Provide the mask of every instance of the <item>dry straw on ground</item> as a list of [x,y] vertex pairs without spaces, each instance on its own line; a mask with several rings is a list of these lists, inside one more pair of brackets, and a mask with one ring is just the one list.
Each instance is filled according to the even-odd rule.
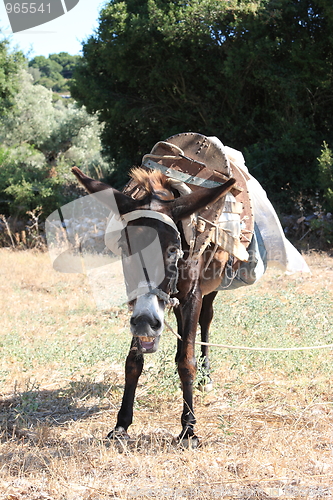
[[[1,391],[0,499],[12,500],[183,499],[333,499],[333,425],[332,350],[302,354],[267,354],[229,353],[224,350],[212,353],[214,391],[208,394],[196,393],[197,432],[202,446],[195,450],[178,448],[173,441],[180,429],[181,396],[173,364],[174,338],[166,330],[160,354],[147,359],[147,366],[138,390],[134,422],[129,443],[105,442],[104,437],[114,424],[121,397],[123,381],[123,364],[129,340],[127,328],[128,314],[124,306],[108,312],[97,312],[84,276],[58,274],[51,269],[47,254],[1,249],[0,256],[1,363],[0,367]],[[315,254],[306,256],[314,274],[310,277],[294,276],[287,278],[271,271],[253,288],[219,296],[213,339],[250,341],[258,345],[267,333],[266,346],[271,342],[309,342],[308,329],[313,329],[313,344],[332,342],[332,293],[333,259],[326,255]],[[279,326],[281,333],[277,338],[269,338]],[[227,321],[230,329],[223,330],[221,325]]]

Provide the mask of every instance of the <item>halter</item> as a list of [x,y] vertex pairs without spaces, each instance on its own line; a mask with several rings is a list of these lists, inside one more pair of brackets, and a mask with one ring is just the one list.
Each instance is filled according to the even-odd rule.
[[122,220],[127,223],[134,220],[141,218],[150,218],[159,220],[164,223],[172,227],[176,232],[180,239],[180,234],[176,225],[172,219],[168,215],[158,212],[151,210],[140,209],[136,210],[127,213],[121,216]]
[[[158,212],[151,210],[143,209],[139,209],[122,215],[121,220],[125,223],[136,220],[142,218],[149,218],[153,219],[158,220],[168,225],[174,229],[180,242],[180,234],[178,229],[174,221],[168,215]],[[169,294],[160,289],[161,288],[156,287],[143,295],[155,295],[161,300],[171,307],[175,307],[180,304],[177,298],[171,298]],[[138,289],[128,295],[129,302],[138,297]],[[182,250],[180,250],[180,254],[178,258],[182,256],[183,254]],[[177,293],[175,291],[171,293]]]

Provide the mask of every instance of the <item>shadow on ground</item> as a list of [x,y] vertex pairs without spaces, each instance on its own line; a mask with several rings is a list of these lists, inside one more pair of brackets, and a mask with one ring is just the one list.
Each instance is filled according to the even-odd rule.
[[50,390],[43,389],[29,390],[0,398],[0,437],[2,441],[15,438],[31,438],[31,429],[45,425],[49,427],[62,426],[70,422],[88,419],[93,415],[110,409],[110,404],[107,399],[109,394],[115,391],[121,393],[123,386],[83,381],[69,383],[69,387],[64,389]]

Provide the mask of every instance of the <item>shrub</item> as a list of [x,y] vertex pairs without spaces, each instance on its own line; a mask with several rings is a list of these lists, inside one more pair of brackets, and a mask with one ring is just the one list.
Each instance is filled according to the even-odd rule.
[[23,144],[16,147],[8,147],[2,146],[0,149],[0,211],[5,214],[19,216],[25,215],[27,211],[34,210],[36,207],[41,206],[45,215],[46,216],[60,205],[70,200],[70,196],[64,196],[63,184],[68,183],[68,179],[64,178],[63,169],[56,170],[50,167],[47,163],[43,154],[30,145]]
[[328,211],[333,212],[333,157],[332,150],[328,146],[328,144],[324,141],[320,157],[318,158],[319,168],[319,181],[320,187],[323,191],[324,204],[324,208]]

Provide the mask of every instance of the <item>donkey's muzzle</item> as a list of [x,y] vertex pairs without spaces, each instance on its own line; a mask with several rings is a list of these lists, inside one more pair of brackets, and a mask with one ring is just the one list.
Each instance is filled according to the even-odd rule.
[[138,344],[139,349],[144,353],[151,353],[156,352],[159,343],[160,335],[162,327],[161,321],[157,318],[142,314],[144,315],[132,316],[130,321],[131,329],[133,336],[137,338]]
[[163,329],[164,323],[164,309],[165,305],[158,298],[155,293],[148,293],[138,297],[134,304],[132,316],[130,322],[131,334],[138,339],[136,343],[139,350],[144,353],[153,352],[157,350],[159,339]]
[[156,337],[136,337],[137,341],[137,346],[139,349],[143,354],[154,353],[157,351],[159,345],[160,337],[160,336]]
[[159,335],[162,326],[161,322],[158,318],[144,314],[135,316],[133,315],[130,320],[131,330],[134,336],[143,337],[155,337]]

